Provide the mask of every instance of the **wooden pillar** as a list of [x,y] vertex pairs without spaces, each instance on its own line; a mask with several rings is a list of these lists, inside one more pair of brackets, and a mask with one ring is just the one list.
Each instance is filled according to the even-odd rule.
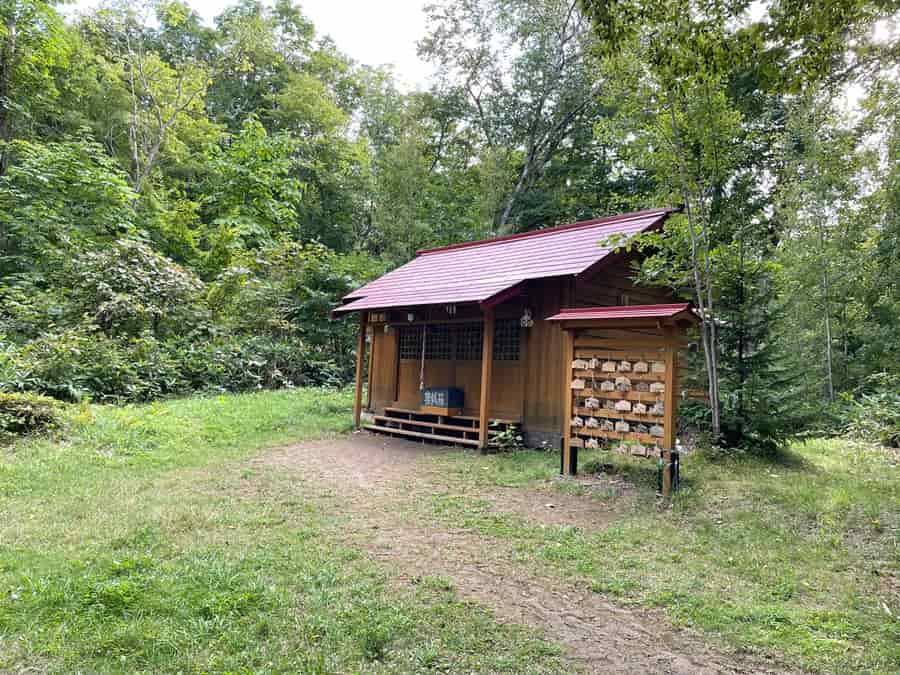
[[366,401],[365,410],[371,410],[374,385],[374,367],[377,337],[373,329],[368,353],[367,364],[367,380]]
[[663,466],[662,485],[663,496],[670,496],[672,489],[672,475],[671,471],[672,455],[676,445],[677,406],[678,401],[677,394],[678,379],[677,374],[678,361],[677,357],[678,351],[678,332],[676,328],[666,326],[663,331],[666,337],[665,367],[664,418],[664,433],[662,453]]
[[366,311],[360,311],[358,343],[356,358],[355,387],[353,414],[354,428],[359,429],[360,425],[362,396],[363,372],[363,368],[365,356],[366,338],[367,316]]
[[560,371],[562,375],[562,389],[561,393],[562,409],[561,433],[563,438],[562,453],[562,460],[563,474],[572,476],[571,457],[571,420],[572,416],[571,363],[574,357],[574,338],[572,330],[562,329],[562,352],[561,356],[562,364]]
[[489,435],[489,423],[488,414],[490,401],[494,336],[494,316],[493,309],[484,310],[481,379],[479,416],[479,448],[483,451],[487,448]]

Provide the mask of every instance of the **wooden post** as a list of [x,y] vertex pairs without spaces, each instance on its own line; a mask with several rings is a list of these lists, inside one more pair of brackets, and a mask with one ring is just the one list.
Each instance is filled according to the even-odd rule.
[[356,358],[355,387],[353,414],[354,428],[359,429],[360,425],[362,396],[363,372],[363,367],[365,356],[366,338],[367,316],[366,311],[361,311],[360,314],[358,344]]
[[665,326],[664,331],[666,337],[665,366],[664,421],[664,431],[663,446],[661,455],[663,463],[662,486],[663,496],[667,497],[671,495],[672,487],[672,475],[671,470],[672,454],[676,446],[677,405],[678,401],[676,389],[678,380],[677,375],[677,329]]
[[494,335],[494,318],[493,309],[486,309],[484,313],[482,357],[481,382],[479,414],[479,448],[483,451],[487,448],[489,435],[489,421],[488,416],[492,370]]
[[572,416],[571,363],[574,357],[574,340],[572,331],[562,328],[562,366],[561,370],[562,376],[562,399],[563,405],[561,411],[562,416],[561,431],[563,440],[562,455],[562,465],[564,475],[571,475],[571,420]]
[[366,410],[371,410],[372,406],[372,402],[374,385],[374,368],[377,337],[374,330],[372,332],[370,344],[368,352],[367,375],[366,406]]

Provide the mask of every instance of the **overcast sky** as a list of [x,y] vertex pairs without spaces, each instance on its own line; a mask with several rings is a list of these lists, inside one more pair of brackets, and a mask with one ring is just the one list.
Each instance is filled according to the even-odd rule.
[[[301,11],[313,21],[318,34],[331,35],[340,50],[361,63],[372,65],[394,64],[397,77],[408,88],[424,87],[431,71],[431,67],[416,56],[416,41],[424,35],[425,27],[423,8],[428,0],[391,0],[384,2],[369,0],[300,0]],[[208,23],[228,5],[233,4],[233,0],[186,0]],[[80,10],[101,4],[101,0],[76,0],[75,7]]]

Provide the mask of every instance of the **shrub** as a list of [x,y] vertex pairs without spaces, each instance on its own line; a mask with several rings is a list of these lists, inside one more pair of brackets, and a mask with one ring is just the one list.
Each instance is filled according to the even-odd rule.
[[178,334],[202,324],[208,316],[200,301],[204,288],[202,282],[190,272],[154,251],[144,243],[129,239],[121,239],[102,249],[84,251],[73,261],[70,283],[71,304],[79,316],[88,316],[109,335],[138,335],[151,330],[155,336]]
[[221,336],[209,340],[198,334],[162,342],[148,332],[136,337],[111,338],[97,329],[73,329],[44,335],[21,346],[11,346],[0,353],[0,391],[34,391],[67,401],[77,401],[87,398],[103,402],[120,401],[140,402],[198,391],[237,392],[298,386],[341,386],[346,364],[340,364],[324,350],[308,346],[299,339],[276,339],[263,336]]
[[0,372],[0,389],[15,391],[35,391],[68,401],[78,401],[88,397],[102,401],[144,401],[184,391],[185,387],[179,372],[179,366],[151,335],[127,339],[112,339],[95,330],[85,329],[72,329],[46,335],[4,353],[6,361]]
[[215,390],[241,392],[254,389],[320,385],[337,386],[342,385],[342,368],[325,353],[307,346],[299,339],[277,339],[264,336],[230,336],[207,342],[186,341],[174,351],[187,387],[192,390]]
[[0,439],[8,435],[29,433],[45,430],[53,427],[58,423],[60,408],[60,404],[51,398],[31,393],[8,393],[0,392]]
[[524,440],[518,425],[507,425],[504,429],[500,423],[495,421],[490,423],[493,432],[490,437],[489,444],[490,448],[498,452],[510,452],[525,448]]
[[842,402],[841,415],[845,422],[842,430],[847,434],[890,447],[900,447],[900,376],[893,376],[884,373],[869,376],[855,396],[848,396]]

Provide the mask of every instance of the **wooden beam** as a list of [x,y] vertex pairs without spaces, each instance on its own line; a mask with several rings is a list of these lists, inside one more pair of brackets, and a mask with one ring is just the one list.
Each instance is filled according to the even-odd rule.
[[571,363],[573,359],[574,347],[573,333],[569,330],[562,328],[561,370],[562,376],[562,390],[561,394],[563,403],[561,429],[563,441],[562,454],[563,475],[569,475],[571,466],[571,434],[572,400],[571,379],[572,374]]
[[[678,401],[677,394],[677,385],[678,381],[676,357],[677,353],[676,349],[669,348],[664,352],[665,374],[664,411],[664,422],[665,434],[663,440],[663,447],[667,450],[674,450],[676,441],[677,405]],[[674,330],[668,327],[665,331],[669,339],[673,339]]]
[[353,414],[354,428],[360,429],[362,394],[363,374],[366,346],[367,311],[360,312],[359,331],[356,359],[355,388]]
[[[662,491],[664,497],[670,496],[672,491],[672,469],[671,465],[676,444],[677,407],[678,402],[677,393],[678,380],[677,363],[677,350],[671,348],[666,351],[664,361],[666,366],[665,379],[664,408],[664,436],[661,457],[663,462]],[[669,339],[677,338],[677,330],[670,327],[665,327],[664,332]]]
[[523,281],[503,290],[488,298],[480,302],[481,310],[491,310],[510,299],[520,296],[524,292],[525,286],[525,282]]
[[374,329],[372,332],[370,347],[368,351],[368,356],[366,401],[366,410],[371,410],[374,385],[374,369],[377,337]]
[[492,309],[485,309],[484,314],[482,356],[481,383],[479,415],[479,447],[483,452],[487,447],[489,435],[488,430],[489,419],[488,414],[490,399],[493,356],[494,332],[494,314]]

